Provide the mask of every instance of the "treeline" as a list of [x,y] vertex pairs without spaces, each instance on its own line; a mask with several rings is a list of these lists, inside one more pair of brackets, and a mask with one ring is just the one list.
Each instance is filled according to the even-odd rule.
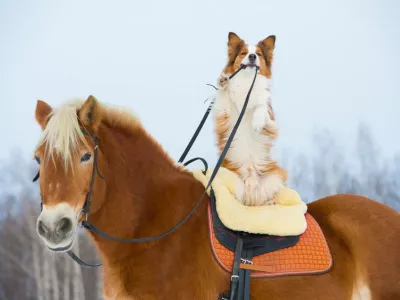
[[310,155],[285,153],[283,163],[289,173],[289,184],[298,191],[307,202],[313,201],[322,197],[334,194],[343,193],[357,194],[371,198],[400,211],[400,154],[390,157],[385,157],[381,154],[380,150],[367,126],[363,125],[359,127],[353,149],[345,151],[329,131],[320,131],[313,136],[314,153]]

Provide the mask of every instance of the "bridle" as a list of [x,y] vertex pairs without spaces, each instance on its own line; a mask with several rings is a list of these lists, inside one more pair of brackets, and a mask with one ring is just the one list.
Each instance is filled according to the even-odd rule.
[[[77,217],[78,223],[82,213],[85,217],[85,221],[88,221],[89,211],[90,213],[91,199],[95,178],[96,172],[102,180],[104,178],[102,175],[99,170],[98,163],[98,137],[91,135],[88,131],[84,130],[81,132],[85,135],[89,136],[92,140],[95,146],[94,147],[93,154],[94,152],[93,159],[93,165],[91,178],[89,186],[89,190],[86,196],[85,202],[82,208],[78,213],[76,219]],[[80,225],[83,225],[83,221],[82,224]]]
[[[185,223],[198,207],[205,196],[219,170],[232,142],[238,128],[242,120],[249,101],[250,96],[256,79],[259,67],[255,65],[255,74],[244,103],[242,109],[223,150],[217,162],[206,187],[202,195],[190,211],[173,227],[161,234],[150,237],[126,239],[118,238],[107,234],[99,229],[88,220],[90,213],[91,200],[96,174],[97,173],[101,179],[104,179],[99,170],[98,163],[98,137],[91,135],[87,130],[82,130],[82,133],[90,137],[94,144],[93,166],[91,178],[89,186],[89,190],[86,196],[85,202],[82,208],[77,215],[77,221],[79,222],[80,218],[84,216],[80,226],[104,238],[123,243],[138,243],[154,241],[162,238],[172,233]],[[207,110],[194,134],[179,160],[178,163],[182,163],[187,155],[189,151],[201,130],[211,110],[213,103],[211,103]],[[70,249],[66,252],[74,261],[83,267],[97,267],[101,266],[101,263],[93,264],[85,263],[74,253]],[[182,164],[186,166],[195,161],[198,160],[202,161],[205,166],[204,174],[207,172],[208,166],[207,162],[203,158],[197,157]],[[231,79],[242,70],[247,67],[241,64],[241,67],[228,77]],[[37,181],[40,176],[39,171],[32,181]],[[57,249],[52,249],[50,250],[57,251]],[[41,210],[42,208],[42,201],[41,203]]]

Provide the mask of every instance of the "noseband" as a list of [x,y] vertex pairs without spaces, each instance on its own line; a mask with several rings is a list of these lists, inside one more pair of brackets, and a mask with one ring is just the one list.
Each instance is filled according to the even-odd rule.
[[[210,177],[209,181],[202,195],[187,215],[172,228],[165,232],[156,236],[142,238],[122,239],[109,235],[95,227],[88,219],[90,212],[91,199],[96,173],[98,174],[101,179],[104,179],[99,170],[98,163],[98,137],[91,135],[88,131],[84,130],[81,132],[91,138],[95,146],[93,151],[94,153],[92,174],[88,192],[86,196],[85,202],[82,208],[77,215],[77,222],[84,214],[84,219],[81,223],[80,226],[104,238],[123,243],[137,243],[153,241],[164,237],[172,233],[185,223],[198,207],[205,196],[219,170],[232,142],[238,128],[242,120],[249,101],[250,95],[254,85],[259,67],[255,66],[255,74],[243,105],[242,109],[222,152]],[[178,162],[183,162],[193,144],[201,130],[211,110],[213,102],[208,108],[195,133],[183,153]],[[102,264],[89,264],[84,262],[70,250],[66,252],[75,262],[84,267],[98,267]],[[197,157],[186,162],[182,165],[186,166],[197,160],[201,160],[205,166],[205,170],[203,173],[205,174],[208,168],[207,162],[203,158]],[[228,78],[231,79],[242,70],[247,67],[243,65]],[[37,181],[40,176],[39,171],[32,181]],[[41,210],[44,204],[41,201]]]

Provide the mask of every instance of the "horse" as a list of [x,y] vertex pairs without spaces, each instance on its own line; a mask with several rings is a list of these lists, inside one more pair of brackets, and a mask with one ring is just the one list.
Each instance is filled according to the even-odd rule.
[[[35,151],[35,158],[39,164],[42,209],[37,222],[37,233],[49,249],[67,252],[72,246],[79,224],[85,217],[81,210],[90,191],[91,201],[89,221],[110,235],[120,238],[156,236],[177,224],[190,210],[204,192],[204,186],[183,166],[175,163],[161,146],[145,129],[138,117],[133,113],[100,103],[95,97],[90,96],[84,101],[69,101],[55,109],[43,101],[37,100],[35,117],[43,132]],[[264,279],[254,278],[251,282],[251,299],[300,300],[318,299],[329,300],[365,300],[400,299],[400,214],[383,204],[363,196],[347,194],[339,194],[322,198],[308,204],[308,211],[319,224],[325,236],[333,258],[333,267],[326,274],[307,276],[290,276]],[[207,195],[192,214],[176,231],[157,240],[140,243],[122,243],[104,238],[90,231],[88,233],[99,253],[103,264],[104,294],[105,299],[217,299],[219,294],[229,288],[230,275],[217,264],[210,249],[207,219]],[[92,185],[91,178],[96,169],[104,180],[97,176]]]

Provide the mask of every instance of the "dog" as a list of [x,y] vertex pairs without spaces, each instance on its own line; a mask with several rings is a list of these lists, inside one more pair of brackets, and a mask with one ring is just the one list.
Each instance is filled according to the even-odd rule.
[[[234,192],[235,196],[242,204],[250,206],[269,205],[276,204],[274,198],[276,193],[282,188],[286,186],[287,175],[285,170],[280,167],[277,162],[271,159],[271,149],[277,137],[279,131],[271,104],[270,91],[271,70],[276,37],[272,35],[261,41],[256,45],[246,44],[236,33],[230,32],[228,38],[228,60],[217,82],[218,88],[213,109],[217,145],[221,153],[239,115],[256,72],[258,72],[245,114],[224,160],[222,166],[238,174],[241,179],[242,183]],[[241,67],[245,68],[231,79],[228,77]]]

